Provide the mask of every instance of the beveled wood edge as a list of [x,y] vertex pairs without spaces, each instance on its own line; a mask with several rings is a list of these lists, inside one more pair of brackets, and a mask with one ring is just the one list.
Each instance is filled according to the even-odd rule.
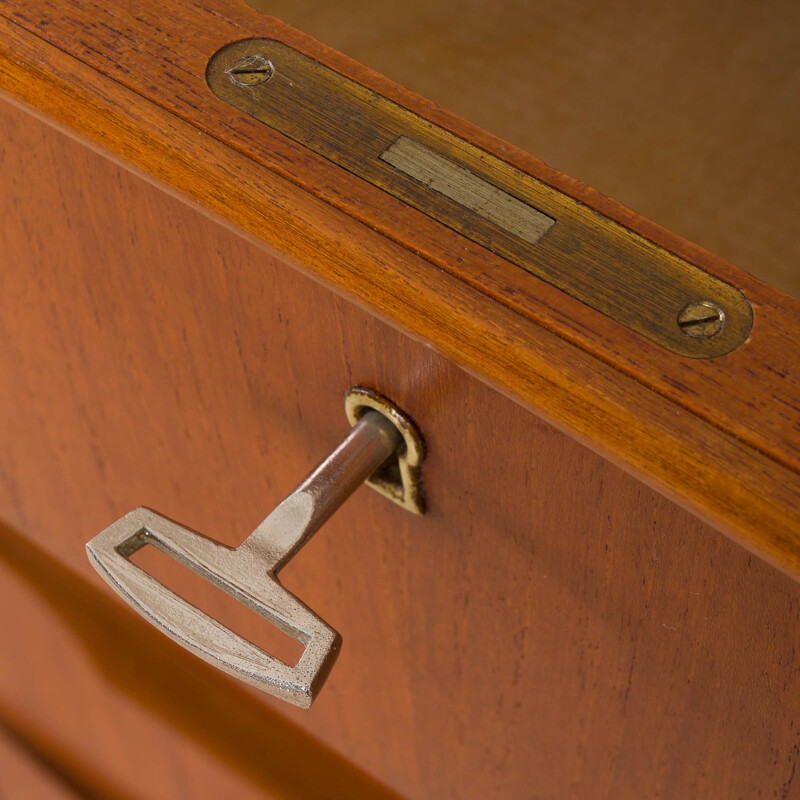
[[[260,797],[323,797],[328,786],[338,786],[343,796],[375,800],[404,800],[395,792],[271,706],[258,702],[250,690],[163,636],[153,636],[150,625],[95,583],[33,542],[30,532],[13,529],[0,520],[0,567],[20,583],[22,603],[40,605],[49,618],[39,636],[28,636],[22,644],[21,663],[31,663],[40,677],[42,668],[55,670],[49,690],[69,690],[69,679],[58,673],[58,663],[48,651],[47,632],[57,631],[66,637],[67,662],[81,657],[89,674],[82,677],[98,688],[98,700],[103,713],[114,713],[106,704],[111,695],[147,714],[147,727],[157,736],[163,724],[247,782]],[[95,742],[75,741],[75,731],[87,731],[56,708],[42,714],[41,703],[30,709],[25,694],[10,696],[5,685],[0,688],[0,737],[5,729],[32,750],[37,750],[77,788],[76,796],[98,800],[128,800],[132,780],[120,785],[120,770],[109,769],[108,759],[124,746],[127,736],[121,736],[111,750],[96,747],[103,735],[94,730]],[[198,708],[197,698],[202,695],[205,704]],[[302,769],[313,762],[314,770]],[[143,798],[137,790],[133,798]]]
[[127,793],[111,783],[91,765],[81,762],[69,749],[69,744],[59,740],[51,731],[44,730],[0,701],[0,737],[4,738],[35,768],[42,773],[43,779],[48,779],[64,791],[64,796],[74,798],[90,798],[113,797],[123,800],[133,800]]
[[[428,261],[433,268],[442,269],[661,394],[686,411],[724,429],[800,474],[800,302],[780,292],[523,152],[447,112],[306,35],[235,0],[141,0],[134,15],[124,0],[0,0],[0,13],[23,28],[218,140]],[[434,220],[213,96],[204,78],[210,56],[228,43],[254,37],[274,38],[492,154],[498,158],[614,220],[635,236],[642,236],[744,292],[753,310],[753,333],[744,344],[723,358],[691,359],[677,356],[551,285],[441,225]]]
[[738,439],[735,435],[692,414],[632,378],[441,270],[431,269],[430,263],[243,155],[0,16],[0,88],[17,103],[175,195],[200,207],[203,211],[417,339],[430,344],[460,366],[662,492],[795,577],[800,577],[800,491],[795,472]]

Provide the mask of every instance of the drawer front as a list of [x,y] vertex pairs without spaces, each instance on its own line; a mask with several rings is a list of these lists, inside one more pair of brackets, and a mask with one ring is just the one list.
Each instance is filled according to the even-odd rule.
[[374,800],[393,800],[397,795],[261,701],[260,694],[241,686],[171,643],[124,606],[109,598],[104,588],[56,558],[5,523],[0,528],[0,627],[4,633],[0,666],[0,729],[13,737],[5,746],[0,735],[0,798],[49,797],[40,786],[61,796],[134,800],[138,798],[254,798],[362,797]]
[[[798,586],[657,493],[442,358],[216,222],[14,107],[2,105],[0,123],[5,136],[0,193],[4,264],[0,337],[1,515],[4,627],[14,645],[0,654],[0,704],[73,746],[106,779],[137,796],[319,796],[496,797],[737,797],[790,789],[796,755]],[[187,656],[110,597],[85,561],[84,541],[129,509],[144,503],[222,542],[236,545],[346,432],[341,395],[354,384],[375,387],[406,409],[421,427],[429,449],[423,477],[429,513],[418,519],[362,488],[285,571],[284,582],[344,635],[344,650],[328,684],[311,712],[296,711],[242,687]],[[209,586],[206,609],[218,602]]]
[[41,752],[29,746],[29,742],[19,736],[20,732],[6,728],[0,729],[0,794],[2,798],[34,797],[38,800],[74,800],[79,797],[81,788],[59,770],[57,766],[43,758]]

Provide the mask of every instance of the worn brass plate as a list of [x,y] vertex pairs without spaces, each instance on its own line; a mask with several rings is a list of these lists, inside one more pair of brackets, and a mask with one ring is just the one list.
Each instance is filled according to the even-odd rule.
[[[279,42],[267,39],[251,39],[229,44],[211,58],[206,77],[211,90],[223,100],[484,247],[673,352],[690,357],[715,357],[728,353],[746,340],[752,326],[752,308],[740,291],[540,181],[368,89]],[[678,325],[678,317],[689,304],[702,300],[720,309],[723,323],[718,331],[704,338],[690,335]],[[232,69],[244,59],[251,65],[255,55],[266,68],[263,82],[251,85]]]

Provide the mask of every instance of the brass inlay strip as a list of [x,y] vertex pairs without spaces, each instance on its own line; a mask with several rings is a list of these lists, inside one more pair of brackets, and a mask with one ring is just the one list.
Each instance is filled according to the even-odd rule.
[[510,232],[534,245],[553,224],[554,220],[423,145],[403,135],[381,154],[380,158],[406,174]]
[[[207,83],[219,98],[482,246],[671,351],[687,357],[714,357],[726,354],[744,342],[752,328],[752,310],[742,292],[537,179],[284,44],[270,39],[252,39],[229,44],[212,57],[207,68]],[[721,326],[706,326],[701,336],[687,335],[700,330],[679,324],[679,316],[698,302],[718,309]]]

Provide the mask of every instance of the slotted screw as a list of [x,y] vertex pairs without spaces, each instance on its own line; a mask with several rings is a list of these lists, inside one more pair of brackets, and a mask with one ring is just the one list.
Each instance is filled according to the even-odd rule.
[[724,326],[725,316],[724,310],[709,300],[689,302],[679,313],[677,319],[678,326],[687,335],[694,338],[709,338],[720,332]]
[[241,87],[253,87],[264,83],[273,77],[275,71],[272,62],[262,55],[256,54],[242,58],[227,70],[232,83]]

